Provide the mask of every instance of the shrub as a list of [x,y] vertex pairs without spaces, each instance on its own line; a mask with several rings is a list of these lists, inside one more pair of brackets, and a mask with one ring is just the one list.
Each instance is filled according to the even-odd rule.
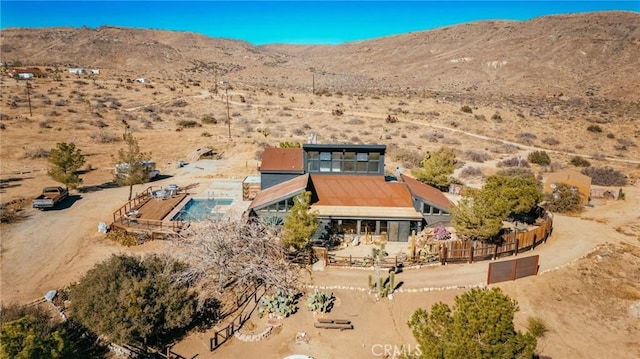
[[329,313],[334,305],[335,297],[332,293],[323,292],[315,289],[314,293],[309,295],[308,299],[306,304],[308,309],[311,311],[322,313]]
[[179,126],[185,128],[193,128],[197,126],[200,126],[196,121],[192,120],[180,120],[178,123]]
[[28,199],[24,198],[20,198],[20,199],[5,203],[0,206],[0,223],[10,223],[15,222],[21,218],[24,214],[23,210],[27,207],[28,203]]
[[128,247],[138,245],[138,237],[135,235],[122,230],[113,230],[108,232],[106,238],[120,244]]
[[552,137],[547,137],[542,140],[543,143],[548,145],[553,146],[560,144],[560,141]]
[[469,160],[473,162],[482,163],[491,159],[491,155],[488,152],[471,150],[469,151],[465,151],[464,153],[464,157]]
[[212,137],[212,134],[206,131],[205,131],[201,133],[201,136],[204,137]]
[[204,116],[203,117],[201,120],[202,124],[217,124],[218,121],[217,120],[213,115],[209,114],[208,114]]
[[119,137],[107,131],[103,130],[99,130],[90,134],[90,138],[99,143],[108,143],[117,142],[119,139]]
[[278,291],[274,296],[265,295],[261,298],[258,307],[258,315],[261,319],[265,314],[269,314],[273,313],[282,317],[287,317],[293,314],[297,311],[297,296]]
[[460,110],[465,113],[472,113],[473,111],[471,107],[467,105],[463,105]]
[[575,156],[571,158],[570,163],[575,166],[578,167],[588,167],[592,164],[589,161],[579,156]]
[[596,133],[601,133],[603,131],[600,125],[595,124],[593,125],[589,125],[587,128],[588,131]]
[[530,163],[532,163],[544,166],[549,165],[551,162],[550,158],[546,151],[534,151],[529,154],[527,158]]
[[502,118],[499,112],[497,112],[492,115],[491,119],[497,122],[501,122],[502,120]]
[[542,319],[535,317],[529,317],[527,320],[527,329],[530,334],[537,338],[544,337],[549,330],[546,324]]
[[501,161],[497,163],[497,167],[529,167],[527,160],[515,156],[511,158],[506,160]]
[[403,147],[395,149],[390,153],[392,159],[396,162],[400,162],[404,168],[410,168],[419,167],[422,160],[423,160],[423,156],[420,152]]
[[42,148],[37,148],[33,149],[27,149],[23,157],[29,159],[31,159],[48,158],[50,153],[49,151]]
[[365,123],[365,121],[361,119],[357,118],[353,118],[346,122],[345,122],[346,124],[355,125],[361,125]]
[[627,182],[626,176],[621,172],[610,167],[589,167],[582,169],[582,173],[592,178],[592,184],[596,185],[605,186],[625,186]]
[[481,169],[477,167],[467,166],[461,171],[459,176],[462,178],[479,177],[483,177],[483,173]]

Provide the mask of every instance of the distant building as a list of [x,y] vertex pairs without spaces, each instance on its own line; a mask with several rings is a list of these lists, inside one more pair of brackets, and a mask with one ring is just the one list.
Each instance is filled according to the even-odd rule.
[[26,72],[24,73],[17,73],[18,79],[22,79],[26,80],[31,79],[35,76],[34,75],[33,73]]
[[98,75],[100,74],[100,70],[98,69],[91,69],[90,72],[91,75]]
[[69,68],[69,70],[68,70],[70,74],[75,74],[79,75],[87,73],[85,72],[87,71],[83,68]]

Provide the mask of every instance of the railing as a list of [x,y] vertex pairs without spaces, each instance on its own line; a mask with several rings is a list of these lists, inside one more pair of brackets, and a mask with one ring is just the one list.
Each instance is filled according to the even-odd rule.
[[[412,256],[408,255],[388,256],[380,260],[380,267],[414,266],[427,264],[439,261],[442,264],[460,262],[473,262],[479,260],[487,260],[509,255],[516,255],[521,252],[534,249],[537,245],[546,242],[553,229],[553,218],[547,214],[542,222],[538,224],[536,228],[528,231],[514,231],[504,234],[500,244],[492,244],[474,241],[446,241],[430,244],[422,250],[423,254]],[[362,257],[350,256],[341,256],[329,253],[325,248],[314,247],[313,252],[316,258],[324,260],[325,265],[334,266],[365,267],[372,267],[374,264],[371,256]]]
[[[238,299],[238,314],[223,328],[215,331],[209,341],[210,347],[210,351],[213,351],[219,347],[232,337],[235,332],[239,330],[250,317],[257,306],[261,297],[266,293],[266,289],[265,285],[259,285],[249,294]],[[248,306],[250,308],[247,313]]]

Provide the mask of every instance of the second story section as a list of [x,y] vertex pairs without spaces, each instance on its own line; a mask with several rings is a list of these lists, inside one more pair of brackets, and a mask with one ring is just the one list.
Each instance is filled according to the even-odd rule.
[[385,145],[324,144],[323,144],[304,144],[303,149],[304,169],[305,173],[348,174],[352,175],[356,174],[363,175],[384,175],[384,157],[386,149]]

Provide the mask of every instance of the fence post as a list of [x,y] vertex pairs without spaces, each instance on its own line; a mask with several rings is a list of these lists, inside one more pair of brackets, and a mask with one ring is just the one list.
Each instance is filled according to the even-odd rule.
[[398,258],[399,257],[395,256],[395,263],[394,264],[397,269],[398,263]]
[[533,251],[534,250],[536,246],[536,242],[537,236],[538,235],[534,234],[532,242],[531,250]]
[[349,266],[353,265],[352,264],[352,257],[353,256],[349,255]]
[[493,260],[497,259],[498,251],[498,244],[495,244],[493,259]]
[[515,250],[514,255],[516,256],[518,255],[519,247],[519,241],[517,237],[515,239]]
[[443,245],[441,245],[440,250],[440,257],[441,265],[445,265],[447,261],[447,248]]
[[474,257],[474,248],[472,245],[470,248],[469,261],[469,263],[473,263]]

